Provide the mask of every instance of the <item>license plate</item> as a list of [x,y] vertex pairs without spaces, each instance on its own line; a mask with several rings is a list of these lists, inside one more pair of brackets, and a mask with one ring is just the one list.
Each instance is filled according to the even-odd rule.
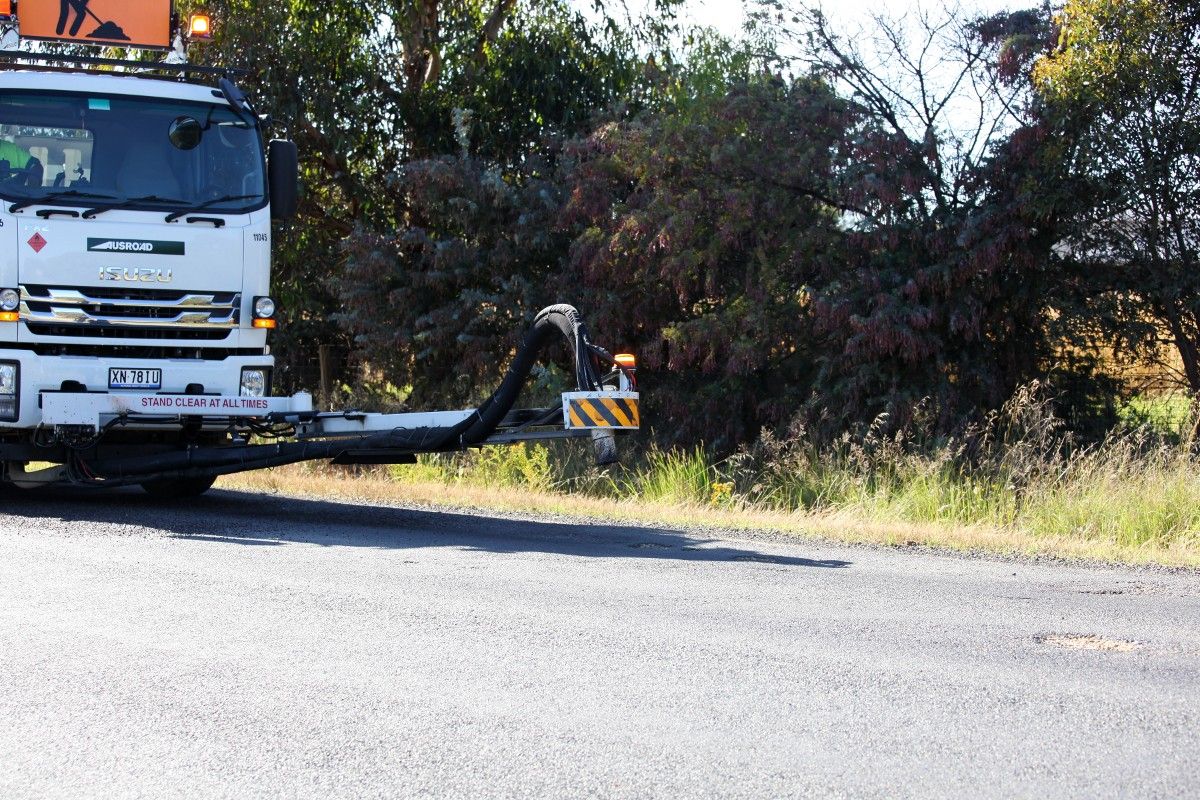
[[161,389],[162,381],[162,370],[157,368],[109,368],[109,389]]

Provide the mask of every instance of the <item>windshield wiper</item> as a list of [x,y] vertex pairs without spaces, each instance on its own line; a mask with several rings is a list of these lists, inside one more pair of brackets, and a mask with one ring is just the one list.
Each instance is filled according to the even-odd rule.
[[12,204],[9,208],[9,213],[14,213],[28,207],[36,205],[48,205],[63,200],[73,198],[106,199],[117,199],[111,195],[76,190],[72,189],[52,193],[39,197],[27,197]]
[[242,194],[240,195],[228,195],[208,200],[194,206],[172,212],[165,217],[165,222],[173,222],[187,214],[208,209],[218,204],[240,200],[251,199],[261,197],[261,194]]
[[150,202],[175,205],[184,201],[178,199],[162,197],[155,194],[149,194],[136,197],[128,198],[112,204],[91,208],[82,213],[83,219],[91,219],[100,214],[108,211],[122,209]]

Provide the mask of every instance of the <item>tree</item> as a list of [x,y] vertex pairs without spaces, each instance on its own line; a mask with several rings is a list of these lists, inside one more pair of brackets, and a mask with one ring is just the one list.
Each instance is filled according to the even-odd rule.
[[407,222],[394,233],[364,233],[351,239],[346,321],[364,346],[396,352],[395,374],[422,395],[464,400],[496,379],[528,318],[546,303],[562,301],[576,303],[609,344],[638,352],[652,391],[648,413],[672,422],[657,429],[664,440],[707,442],[725,450],[754,437],[762,426],[783,423],[805,397],[809,315],[803,277],[837,234],[837,220],[827,204],[829,170],[844,131],[844,107],[821,80],[788,81],[754,71],[747,51],[702,35],[686,64],[646,64],[636,90],[623,93],[648,99],[641,111],[614,104],[608,120],[571,138],[548,137],[515,163],[473,154],[473,140],[459,155],[408,162],[398,176]]
[[444,58],[439,85],[422,88],[423,103],[438,110],[447,130],[418,137],[428,145],[409,149],[394,169],[378,176],[393,211],[385,222],[367,220],[346,243],[347,267],[338,292],[345,306],[338,318],[376,365],[388,367],[392,380],[411,387],[423,402],[456,403],[475,399],[501,372],[526,323],[540,307],[559,300],[549,283],[566,251],[567,241],[558,230],[556,216],[562,201],[557,180],[562,141],[589,131],[595,115],[637,93],[633,86],[643,78],[627,41],[597,34],[592,25],[562,3],[551,2],[523,7],[485,49],[482,61],[473,49],[467,62]]
[[[344,264],[343,242],[357,229],[383,231],[406,225],[408,195],[394,183],[404,163],[458,151],[461,139],[471,151],[500,168],[521,162],[545,135],[571,135],[584,127],[596,109],[613,103],[637,73],[625,60],[625,43],[599,34],[563,2],[522,0],[366,0],[298,1],[265,4],[243,0],[217,0],[203,5],[215,16],[215,40],[197,51],[203,61],[244,68],[251,74],[244,81],[261,109],[273,113],[275,134],[293,138],[299,145],[304,192],[298,220],[276,228],[274,290],[281,303],[282,326],[273,338],[281,390],[313,384],[315,352],[324,343],[351,349],[351,337],[337,321]],[[179,6],[184,15],[200,4],[189,0]]]
[[900,425],[929,398],[947,430],[1001,403],[1022,383],[1038,374],[1049,346],[1044,336],[1051,309],[1042,278],[1045,257],[1054,241],[1030,228],[1014,195],[1013,168],[1022,176],[1030,174],[1018,157],[1029,147],[1010,138],[1023,126],[1020,86],[1003,81],[996,39],[952,8],[933,14],[915,12],[895,20],[876,15],[870,30],[843,36],[819,10],[788,11],[771,2],[759,19],[795,56],[785,61],[830,82],[845,97],[854,122],[846,136],[831,201],[843,216],[842,260],[811,278],[812,309],[820,341],[820,369],[814,387],[834,428],[868,422],[881,412]]
[[527,172],[503,174],[478,159],[460,155],[414,161],[400,168],[392,185],[404,196],[405,224],[393,233],[361,229],[346,242],[347,265],[339,292],[344,308],[339,319],[355,337],[357,346],[398,385],[409,386],[422,403],[467,403],[480,400],[499,377],[534,312],[556,300],[546,284],[566,245],[555,233],[555,219],[561,199],[559,187],[543,176],[554,171],[545,158],[530,158]]
[[814,273],[840,265],[838,215],[830,200],[833,166],[851,119],[844,104],[821,79],[783,80],[769,74],[749,76],[715,96],[702,96],[677,108],[601,129],[572,148],[578,163],[568,176],[563,221],[575,234],[561,285],[586,297],[589,315],[616,343],[639,353],[648,384],[647,417],[661,420],[657,432],[664,441],[693,443],[701,440],[723,451],[755,438],[763,427],[785,424],[806,399],[813,371],[812,298],[806,287]]
[[1071,144],[1071,165],[1078,203],[1063,241],[1082,281],[1086,281],[1091,302],[1111,344],[1140,355],[1156,356],[1161,337],[1175,347],[1183,366],[1183,379],[1192,392],[1200,392],[1200,282],[1196,279],[1200,258],[1200,225],[1195,212],[1200,196],[1200,3],[1156,3],[1143,0],[1069,0],[1058,19],[1061,34],[1057,48],[1038,61],[1033,78],[1061,138]]

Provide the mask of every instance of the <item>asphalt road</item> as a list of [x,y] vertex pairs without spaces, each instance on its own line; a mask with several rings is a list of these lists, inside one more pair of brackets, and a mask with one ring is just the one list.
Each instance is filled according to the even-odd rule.
[[767,539],[716,540],[674,531],[505,519],[218,492],[190,506],[157,502],[139,494],[6,500],[0,518],[0,797],[584,797],[1179,797],[1200,795],[1200,575],[988,560]]

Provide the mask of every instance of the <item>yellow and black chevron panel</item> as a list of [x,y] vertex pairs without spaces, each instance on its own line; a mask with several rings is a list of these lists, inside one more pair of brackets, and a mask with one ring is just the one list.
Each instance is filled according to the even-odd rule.
[[640,415],[637,395],[633,393],[624,393],[617,395],[597,393],[573,393],[564,395],[564,407],[566,427],[580,429],[603,428],[626,429],[637,429],[640,425]]

